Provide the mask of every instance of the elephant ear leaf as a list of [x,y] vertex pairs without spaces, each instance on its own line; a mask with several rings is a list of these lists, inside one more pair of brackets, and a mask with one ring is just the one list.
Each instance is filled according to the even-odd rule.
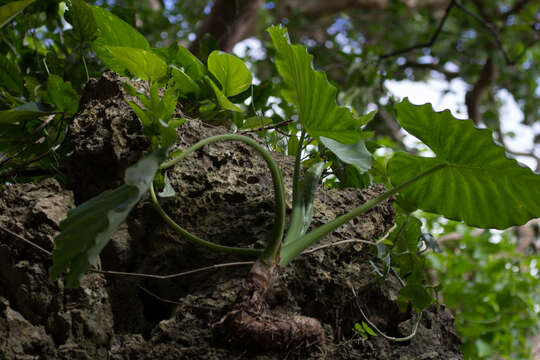
[[427,170],[438,166],[442,168],[414,183],[400,192],[400,200],[408,206],[440,214],[450,219],[463,221],[469,225],[478,227],[504,229],[510,226],[520,225],[532,218],[540,217],[540,202],[537,195],[540,194],[540,176],[511,158],[507,157],[504,148],[495,144],[490,130],[475,128],[471,120],[459,120],[454,118],[449,111],[435,112],[430,104],[415,106],[406,99],[395,106],[398,120],[403,128],[424,142],[437,156],[433,158],[421,157],[398,152],[388,163],[388,174],[393,185],[396,186]]
[[312,56],[307,51],[305,46],[291,44],[286,29],[280,26],[273,26],[267,29],[271,37],[276,53],[274,60],[276,67],[284,83],[282,94],[285,100],[292,104],[297,108],[300,122],[305,130],[314,138],[322,136],[335,140],[343,144],[351,144],[356,143],[366,137],[360,127],[366,124],[375,114],[369,114],[360,118],[356,118],[349,109],[343,106],[338,106],[336,102],[337,89],[329,83],[325,73],[315,70],[312,65]]
[[73,287],[78,286],[83,275],[95,261],[101,251],[109,241],[112,234],[125,219],[133,207],[147,191],[160,165],[165,158],[165,151],[157,150],[126,170],[124,184],[113,190],[107,191],[87,201],[69,212],[67,219],[63,220],[60,225],[61,232],[55,239],[55,249],[53,253],[53,264],[50,270],[50,276],[53,281],[69,268],[69,272],[66,277],[66,287]]

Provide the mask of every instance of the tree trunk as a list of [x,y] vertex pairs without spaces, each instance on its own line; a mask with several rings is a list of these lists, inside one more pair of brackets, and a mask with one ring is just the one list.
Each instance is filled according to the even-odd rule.
[[[424,311],[416,336],[406,343],[395,343],[378,336],[362,340],[353,330],[355,324],[363,321],[358,304],[377,327],[395,337],[409,335],[416,319],[411,309],[400,313],[397,302],[397,293],[401,285],[395,277],[378,278],[369,262],[381,265],[367,244],[351,243],[330,247],[301,256],[283,269],[265,269],[259,262],[249,274],[245,266],[227,267],[168,280],[89,273],[83,279],[81,289],[65,289],[61,279],[52,284],[47,277],[54,235],[70,207],[120,183],[123,170],[141,154],[147,145],[141,138],[140,125],[125,100],[120,78],[110,73],[86,85],[80,111],[70,126],[69,191],[51,179],[40,183],[5,186],[0,192],[0,359],[81,359],[249,359],[262,354],[268,359],[304,359],[325,357],[329,359],[416,359],[421,353],[423,359],[461,359],[460,340],[455,331],[452,315],[442,306],[433,305]],[[168,171],[168,176],[177,192],[177,197],[163,201],[163,206],[173,219],[201,237],[227,245],[262,247],[272,224],[273,197],[271,180],[264,162],[242,143],[219,143],[202,149]],[[101,256],[101,269],[152,274],[171,274],[239,259],[210,252],[182,239],[163,222],[147,200],[143,200],[114,235]],[[322,240],[326,244],[345,239],[378,239],[391,227],[395,213],[390,200],[340,228]],[[381,184],[362,190],[319,190],[315,203],[314,226],[319,225],[380,194],[385,189]],[[179,128],[178,148],[183,148],[203,138],[227,131],[191,119]],[[293,161],[289,157],[275,154],[290,189]],[[242,323],[234,328],[252,332],[234,333],[228,325],[229,321]],[[275,334],[275,339],[257,338],[256,334]],[[40,250],[23,241],[21,237],[40,245]],[[263,317],[273,317],[274,322],[265,322]],[[309,342],[299,347],[298,338]],[[261,331],[260,326],[276,327]],[[260,347],[261,341],[272,345]],[[257,289],[248,284],[261,284]]]

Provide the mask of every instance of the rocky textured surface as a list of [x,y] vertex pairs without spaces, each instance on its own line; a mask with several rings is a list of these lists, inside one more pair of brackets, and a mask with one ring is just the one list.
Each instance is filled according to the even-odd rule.
[[[0,229],[0,359],[260,359],[307,358],[297,349],[286,349],[276,354],[262,354],[246,346],[235,346],[221,325],[225,314],[231,309],[250,265],[222,268],[167,280],[89,273],[79,289],[65,289],[61,280],[51,284],[46,275],[51,262],[49,254],[28,245],[15,236]],[[346,359],[461,359],[460,342],[455,332],[452,315],[441,306],[433,306],[425,311],[415,337],[406,343],[390,342],[379,336],[364,340],[354,335],[353,325],[362,320],[358,304],[383,331],[394,337],[409,335],[415,320],[411,311],[400,313],[396,300],[400,285],[396,278],[378,279],[367,261],[377,261],[369,247],[360,243],[350,243],[323,249],[301,256],[286,267],[267,298],[272,310],[284,314],[301,314],[319,319],[326,330],[326,354],[312,354],[311,358]],[[37,184],[4,186],[0,193],[0,225],[50,251],[61,220],[76,199],[78,203],[120,183],[124,169],[139,158],[148,145],[140,135],[140,126],[125,101],[119,78],[110,73],[86,86],[79,113],[70,129],[69,191],[63,190],[53,179]],[[262,247],[272,224],[273,198],[271,180],[263,160],[242,143],[218,143],[203,148],[166,172],[178,196],[162,200],[163,208],[182,226],[202,237],[222,244]],[[113,237],[101,256],[102,269],[155,274],[171,274],[214,264],[239,260],[229,256],[211,253],[182,239],[163,222],[146,199],[140,203]],[[326,237],[322,244],[348,239],[373,240],[383,235],[393,223],[394,210],[391,202],[385,202]],[[328,221],[384,191],[380,184],[364,190],[330,191],[320,188],[315,203],[314,226]],[[178,148],[184,148],[203,138],[226,131],[191,119],[179,129]],[[286,179],[291,179],[292,159],[275,154]]]
[[[71,192],[63,190],[55,180],[46,180],[42,183],[5,186],[0,193],[0,298],[0,359],[90,359],[105,358],[113,331],[112,315],[105,280],[101,275],[90,274],[85,277],[82,286],[76,289],[65,289],[61,280],[53,283],[48,280],[48,269],[51,264],[50,255],[46,253],[53,248],[53,237],[57,233],[59,221],[67,216],[68,209],[73,206],[73,196]],[[8,230],[40,246],[43,251],[30,246],[4,229]]]

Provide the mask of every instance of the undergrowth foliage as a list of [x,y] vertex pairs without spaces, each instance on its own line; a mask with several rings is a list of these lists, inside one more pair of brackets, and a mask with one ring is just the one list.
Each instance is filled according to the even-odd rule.
[[[507,155],[503,148],[493,142],[490,130],[476,128],[470,120],[456,120],[449,111],[435,112],[430,104],[416,106],[406,99],[394,105],[395,116],[401,127],[419,139],[435,154],[432,158],[396,152],[390,159],[372,156],[381,145],[369,140],[374,133],[364,130],[376,113],[360,116],[354,110],[336,104],[338,89],[329,83],[325,73],[314,69],[311,56],[303,45],[292,45],[285,27],[273,26],[267,29],[271,39],[275,66],[281,78],[279,85],[263,80],[260,85],[252,85],[253,77],[244,62],[235,56],[215,50],[202,61],[178,44],[156,49],[133,27],[105,9],[79,0],[65,2],[64,18],[73,28],[71,33],[84,65],[86,78],[91,76],[86,65],[84,51],[91,50],[108,69],[129,77],[148,81],[149,92],[144,94],[127,83],[124,88],[136,101],[126,100],[143,125],[143,132],[151,144],[148,155],[126,170],[123,185],[103,193],[71,210],[67,219],[61,223],[61,233],[56,237],[50,276],[53,281],[65,274],[66,286],[78,286],[81,278],[96,260],[112,234],[126,218],[133,207],[148,192],[157,211],[169,225],[184,237],[212,251],[221,251],[255,259],[261,264],[257,272],[288,265],[293,259],[332,231],[394,195],[398,209],[395,228],[384,241],[377,243],[376,250],[385,267],[381,269],[372,264],[378,276],[384,277],[391,271],[396,271],[407,280],[398,295],[403,309],[410,303],[419,313],[435,301],[425,274],[425,260],[421,246],[439,250],[429,234],[424,234],[416,210],[423,210],[475,227],[501,229],[523,224],[540,215],[540,202],[530,193],[540,193],[540,176]],[[274,227],[266,248],[262,250],[223,246],[195,236],[174,222],[161,207],[159,197],[174,196],[174,191],[169,185],[165,171],[201,147],[219,141],[240,141],[254,148],[265,160],[271,173],[275,192]],[[67,123],[77,112],[77,93],[72,85],[53,73],[41,74],[42,82],[19,73],[14,55],[0,57],[2,96],[5,109],[0,111],[0,153],[5,153],[18,143],[14,140],[26,135],[45,121],[57,124],[43,142],[33,144],[33,153],[59,147],[64,139]],[[272,126],[289,134],[285,148],[276,141],[273,147],[296,157],[293,181],[293,206],[288,228],[285,233],[285,191],[281,171],[266,148],[250,138],[234,133],[207,138],[180,152],[170,153],[185,119],[172,118],[179,100],[190,102],[205,119],[232,121],[232,131]],[[312,220],[314,194],[324,172],[335,174],[336,178],[327,183],[331,186],[350,185],[366,187],[375,182],[383,182],[390,190],[335,219],[308,232]],[[293,108],[296,116],[282,123],[261,115],[249,116],[247,109],[253,110],[270,95],[265,88],[279,86],[282,101]],[[27,0],[13,2],[0,7],[0,28],[9,23],[34,2]],[[363,322],[355,328],[361,336],[376,335],[367,323]],[[445,260],[433,258],[437,267]],[[156,195],[155,186],[165,189]]]

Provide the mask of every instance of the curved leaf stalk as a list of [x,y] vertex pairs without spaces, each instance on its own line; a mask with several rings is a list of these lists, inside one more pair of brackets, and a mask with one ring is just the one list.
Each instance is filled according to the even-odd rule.
[[186,238],[191,241],[207,248],[214,251],[218,251],[227,253],[231,254],[251,256],[256,257],[261,255],[263,251],[258,249],[232,247],[216,244],[212,242],[202,239],[184,229],[168,216],[159,203],[156,196],[153,184],[150,187],[150,193],[153,204],[155,209],[162,217],[173,229]]
[[226,134],[222,135],[218,135],[204,139],[184,151],[176,157],[162,164],[160,169],[163,170],[173,166],[188,155],[206,145],[220,141],[239,141],[251,146],[261,155],[269,167],[273,181],[275,197],[275,204],[274,223],[271,237],[266,247],[263,251],[255,249],[238,248],[219,245],[199,238],[183,229],[170,218],[159,205],[153,187],[150,188],[152,199],[156,209],[168,224],[181,234],[190,240],[216,251],[221,251],[232,253],[259,256],[266,263],[277,263],[279,260],[279,252],[284,231],[285,223],[285,211],[286,207],[284,185],[280,169],[268,151],[258,143],[252,139],[244,136],[232,134]]
[[423,178],[435,172],[448,166],[446,162],[437,165],[425,171],[395,187],[388,191],[356,208],[350,212],[339,217],[315,229],[309,233],[297,239],[296,241],[285,244],[281,250],[281,254],[280,266],[285,266],[297,256],[310,246],[345,223],[368,211],[383,201],[399,192],[410,185]]

